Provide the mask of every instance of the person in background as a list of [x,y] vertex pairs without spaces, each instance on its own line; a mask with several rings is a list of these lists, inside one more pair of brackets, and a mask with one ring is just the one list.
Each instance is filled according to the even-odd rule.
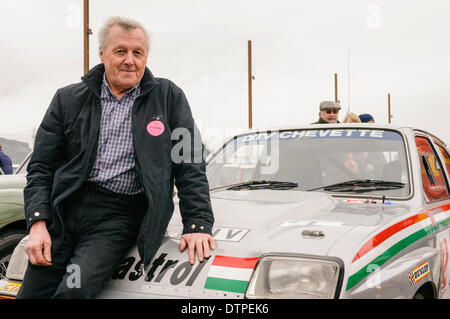
[[[349,153],[344,163],[345,167],[349,170],[354,174],[362,178],[366,178],[371,179],[376,178],[380,178],[382,169],[386,163],[384,156],[378,152],[360,152],[358,153]],[[374,119],[372,115],[365,113],[358,116],[353,113],[348,113],[343,121],[345,123],[374,123]]]
[[362,123],[375,123],[373,116],[367,113],[363,113],[365,114],[360,114],[359,117]]
[[[355,175],[359,173],[358,163],[356,161],[353,154],[352,153],[348,153],[347,157],[344,163],[344,166]],[[360,123],[361,121],[357,114],[350,112],[348,112],[345,117],[343,121],[343,123]]]
[[357,114],[350,112],[348,112],[345,117],[343,121],[343,123],[361,123],[361,121]]
[[13,172],[12,160],[11,159],[7,154],[3,152],[2,147],[0,144],[0,167],[4,174],[9,175],[7,174],[12,174]]
[[315,122],[311,123],[312,124],[329,124],[340,123],[338,120],[339,111],[341,108],[340,104],[336,102],[330,101],[322,101],[319,106],[319,120]]

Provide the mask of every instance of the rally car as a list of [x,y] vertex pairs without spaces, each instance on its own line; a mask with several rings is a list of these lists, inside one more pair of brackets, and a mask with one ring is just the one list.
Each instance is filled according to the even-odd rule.
[[[179,251],[179,241],[183,227],[177,204],[163,243],[150,264],[140,273],[141,262],[136,248],[132,249],[111,275],[98,297],[103,298],[380,298],[450,298],[449,282],[450,200],[449,192],[450,152],[445,143],[435,136],[422,130],[391,125],[365,124],[329,124],[254,131],[232,137],[208,159],[207,170],[212,205],[215,216],[213,232],[217,245],[210,258],[201,263],[189,264],[187,253]],[[0,294],[15,297],[27,265],[27,258],[23,250],[25,239],[15,249],[4,280],[0,281]],[[75,272],[72,279],[76,282]]]

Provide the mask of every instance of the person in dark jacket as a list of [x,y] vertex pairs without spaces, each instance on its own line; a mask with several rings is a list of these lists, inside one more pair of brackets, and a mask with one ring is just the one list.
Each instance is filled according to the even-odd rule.
[[0,167],[4,174],[8,175],[13,173],[13,169],[12,162],[11,158],[5,153],[4,153],[2,149],[2,145],[0,145]]
[[340,104],[336,102],[330,101],[322,101],[319,106],[319,120],[315,122],[311,123],[312,124],[323,124],[336,123],[340,123],[338,120],[339,111],[341,108]]
[[212,229],[214,221],[205,169],[201,139],[186,98],[182,90],[169,80],[154,77],[146,66],[149,43],[147,33],[139,22],[114,16],[108,20],[99,32],[99,53],[101,62],[82,77],[82,82],[58,89],[37,132],[33,154],[28,165],[27,184],[24,190],[25,215],[29,236],[25,249],[30,260],[17,298],[94,298],[104,282],[136,242],[141,259],[140,274],[149,271],[149,265],[161,243],[174,209],[173,197],[174,181],[178,191],[179,205],[184,227],[179,250],[188,249],[188,258],[191,264],[195,264],[195,252],[200,263],[210,256],[210,249],[216,249]]

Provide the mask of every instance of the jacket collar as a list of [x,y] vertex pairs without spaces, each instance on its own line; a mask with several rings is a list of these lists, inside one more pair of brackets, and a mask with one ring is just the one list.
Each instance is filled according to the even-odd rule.
[[[312,124],[331,124],[323,119],[324,118],[319,117],[319,120],[316,122]],[[336,123],[340,123],[338,120]]]
[[[105,71],[104,63],[100,63],[94,67],[85,75],[81,77],[82,82],[95,93],[99,99],[101,95],[101,86],[103,79],[103,75]],[[146,66],[144,73],[144,75],[140,83],[140,95],[143,95],[147,93],[155,86],[159,84],[154,77],[150,70]]]

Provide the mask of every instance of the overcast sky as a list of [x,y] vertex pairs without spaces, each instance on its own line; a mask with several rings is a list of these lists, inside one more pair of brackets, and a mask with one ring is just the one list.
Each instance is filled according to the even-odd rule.
[[[449,115],[450,97],[450,0],[372,0],[316,0],[312,1],[254,0],[174,0],[158,1],[130,0],[126,1],[90,0],[90,24],[93,34],[90,38],[90,67],[99,63],[97,35],[99,28],[108,16],[120,15],[140,20],[151,34],[152,46],[147,65],[155,76],[169,78],[185,91],[196,119],[206,139],[219,129],[222,133],[233,128],[246,128],[248,124],[247,40],[253,40],[253,127],[293,126],[307,124],[317,120],[320,100],[334,99],[334,73],[338,73],[340,101],[343,107],[340,116],[341,121],[348,107],[355,113],[371,113],[378,123],[387,123],[387,94],[391,92],[392,123],[416,127],[431,131],[450,145]],[[0,136],[30,142],[33,129],[38,127],[51,99],[57,88],[79,81],[83,71],[83,0],[2,0],[0,67],[3,75],[0,84]]]

